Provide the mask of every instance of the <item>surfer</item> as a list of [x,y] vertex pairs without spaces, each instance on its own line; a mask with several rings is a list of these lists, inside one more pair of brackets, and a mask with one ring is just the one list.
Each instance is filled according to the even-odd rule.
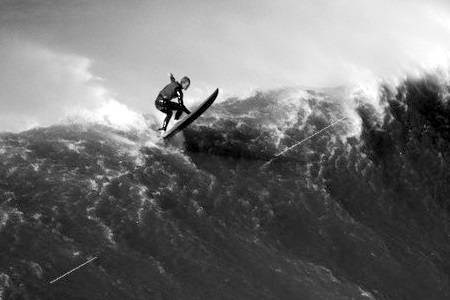
[[[170,78],[171,82],[162,89],[159,93],[155,101],[155,105],[157,109],[166,114],[166,118],[164,119],[163,126],[157,130],[165,131],[174,111],[176,111],[175,120],[178,120],[181,116],[183,112],[190,114],[190,111],[184,106],[183,101],[183,94],[182,89],[187,90],[190,84],[190,79],[186,76],[181,79],[178,83],[170,72]],[[171,99],[173,99],[177,97],[178,103],[172,102]]]

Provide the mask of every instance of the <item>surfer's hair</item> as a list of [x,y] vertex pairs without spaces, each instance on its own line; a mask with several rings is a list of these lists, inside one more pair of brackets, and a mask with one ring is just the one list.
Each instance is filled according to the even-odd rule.
[[182,78],[180,82],[181,83],[188,83],[186,84],[190,85],[190,79],[186,76]]

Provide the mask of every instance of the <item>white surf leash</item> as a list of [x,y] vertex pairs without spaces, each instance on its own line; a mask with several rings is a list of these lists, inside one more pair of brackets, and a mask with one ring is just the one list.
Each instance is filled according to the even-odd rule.
[[87,264],[98,258],[98,256],[95,256],[82,264],[74,268],[67,272],[55,279],[54,279],[48,283],[52,284],[67,276],[68,275],[73,272]]
[[274,157],[264,164],[263,163],[263,167],[264,167],[270,164],[273,160],[287,152],[292,149],[298,146],[304,142],[319,134],[329,128],[342,121],[346,119],[348,117],[344,117],[340,119],[327,126],[324,128],[309,136],[293,145],[289,147],[277,154]]

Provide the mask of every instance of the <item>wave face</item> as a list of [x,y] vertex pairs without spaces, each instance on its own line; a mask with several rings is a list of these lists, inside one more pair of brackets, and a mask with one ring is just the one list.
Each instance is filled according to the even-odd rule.
[[[263,92],[244,100],[230,99],[213,107],[184,132],[183,148],[148,142],[149,136],[99,125],[64,125],[35,129],[17,134],[7,133],[0,134],[0,299],[450,299],[450,235],[449,217],[450,109],[448,105],[448,87],[431,77],[419,80],[407,80],[394,90],[384,86],[380,91],[382,112],[356,96],[350,102],[344,88],[315,90],[285,89]],[[344,116],[348,102],[356,103],[357,122],[350,117],[280,156],[274,155]],[[48,282],[95,256],[96,260],[55,283]]]

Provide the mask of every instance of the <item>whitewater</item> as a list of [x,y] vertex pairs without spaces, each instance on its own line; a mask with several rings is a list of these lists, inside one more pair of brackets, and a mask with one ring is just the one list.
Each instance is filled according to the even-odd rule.
[[[165,143],[156,135],[157,119],[128,112],[120,104],[112,103],[109,107],[119,114],[84,114],[82,118],[67,119],[62,123],[15,133],[0,132],[0,299],[373,299],[450,299],[450,204],[449,199],[450,130],[449,83],[442,74],[436,73],[379,86],[376,97],[359,89],[344,87],[313,89],[295,87],[260,91],[243,99],[231,98],[215,104],[200,118],[171,142]],[[90,263],[54,283],[49,282],[90,259]],[[297,145],[301,141],[341,119],[333,126]]]

